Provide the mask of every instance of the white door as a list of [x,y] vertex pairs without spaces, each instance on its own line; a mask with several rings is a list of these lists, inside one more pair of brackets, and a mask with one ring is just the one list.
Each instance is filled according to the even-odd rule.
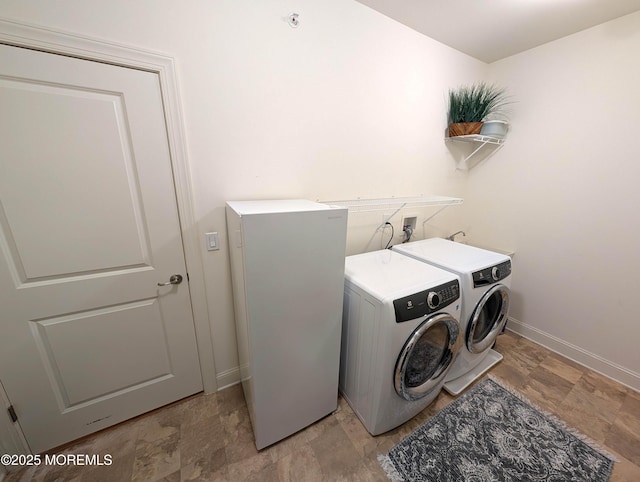
[[[33,452],[41,452],[202,390],[202,384],[171,167],[159,80],[154,73],[0,44],[0,379],[18,416],[18,421]],[[183,276],[183,283],[159,286],[175,274]]]

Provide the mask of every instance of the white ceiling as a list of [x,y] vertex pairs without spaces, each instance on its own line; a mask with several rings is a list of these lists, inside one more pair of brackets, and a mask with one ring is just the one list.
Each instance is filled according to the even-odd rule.
[[640,10],[640,0],[356,0],[413,29],[447,45],[488,63],[501,59],[602,23]]

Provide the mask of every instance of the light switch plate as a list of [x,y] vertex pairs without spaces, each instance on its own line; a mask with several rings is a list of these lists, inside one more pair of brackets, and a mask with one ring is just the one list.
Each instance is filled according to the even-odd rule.
[[220,249],[219,244],[218,232],[211,232],[209,233],[205,233],[207,248],[208,251],[218,250]]

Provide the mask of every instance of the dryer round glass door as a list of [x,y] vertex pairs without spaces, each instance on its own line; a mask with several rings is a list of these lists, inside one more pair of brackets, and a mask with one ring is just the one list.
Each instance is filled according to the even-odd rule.
[[411,335],[401,351],[396,364],[394,379],[395,391],[403,398],[410,401],[418,400],[440,386],[456,355],[460,344],[459,325],[456,319],[446,313],[440,313],[427,318]]
[[506,286],[498,284],[489,289],[482,297],[476,306],[469,322],[466,340],[467,347],[470,352],[476,354],[482,353],[491,347],[499,334],[503,329],[507,321],[510,299],[510,291]]

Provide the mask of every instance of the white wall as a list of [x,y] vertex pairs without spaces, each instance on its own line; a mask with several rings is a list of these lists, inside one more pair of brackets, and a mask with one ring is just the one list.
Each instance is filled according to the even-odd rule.
[[[256,3],[248,0],[153,0],[88,2],[80,0],[2,0],[1,16],[168,54],[176,59],[201,232],[218,231],[224,244],[219,252],[203,252],[218,381],[222,387],[238,377],[223,205],[228,199],[301,197],[320,200],[437,194],[465,197],[464,206],[449,208],[417,236],[446,235],[463,228],[473,243],[515,251],[513,329],[640,389],[640,363],[636,347],[640,334],[634,308],[640,226],[637,220],[640,192],[635,185],[640,176],[635,128],[640,124],[640,64],[640,14],[636,13],[488,66],[418,34],[352,0],[264,0]],[[445,94],[449,88],[486,77],[508,87],[517,100],[511,118],[513,127],[504,149],[466,174],[454,170],[452,156],[462,152],[441,141],[445,127]],[[349,253],[378,248],[386,241],[379,236],[367,244],[381,215],[355,215],[350,220]],[[300,14],[301,27],[292,30],[284,20],[293,10]]]
[[515,298],[510,314],[517,320],[510,324],[513,329],[639,389],[640,385],[639,324],[637,320],[638,281],[640,274],[640,224],[638,220],[640,167],[637,138],[640,125],[640,16],[639,12],[489,65],[491,79],[509,88],[517,102],[512,107],[512,130],[503,149],[492,158],[470,171],[465,202],[470,238],[477,243],[515,250],[513,290]]
[[[487,65],[423,36],[351,0],[260,0],[185,0],[108,0],[87,2],[83,0],[2,0],[0,16],[167,54],[175,58],[180,85],[198,217],[202,232],[219,231],[223,248],[216,252],[203,251],[218,382],[221,387],[237,379],[237,363],[224,212],[225,200],[299,197],[322,200],[435,194],[465,197],[466,175],[455,171],[453,160],[442,139],[446,123],[445,95],[449,88],[486,77]],[[372,217],[353,215],[350,220],[349,253],[380,247],[381,239],[366,245],[382,214]],[[451,207],[427,226],[426,235],[446,235],[460,228],[464,207]],[[284,19],[293,11],[300,14],[300,27],[292,30]],[[428,213],[418,210],[419,221]]]

